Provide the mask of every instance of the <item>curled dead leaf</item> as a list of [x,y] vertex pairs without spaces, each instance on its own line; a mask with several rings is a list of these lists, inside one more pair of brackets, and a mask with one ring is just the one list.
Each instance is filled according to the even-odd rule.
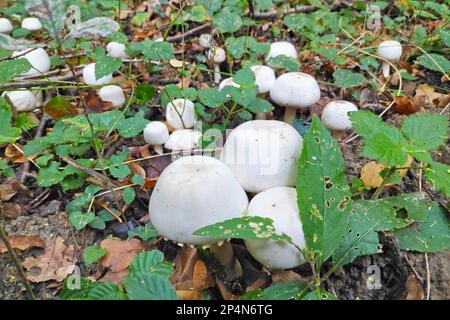
[[194,267],[193,274],[193,280],[194,288],[198,291],[200,291],[213,286],[215,285],[215,281],[214,279],[208,270],[206,264],[201,260],[197,260]]
[[[375,161],[371,161],[363,166],[361,170],[361,179],[365,186],[372,188],[376,188],[380,187],[383,181],[383,176],[382,178],[381,173],[385,168],[385,166]],[[409,167],[412,163],[413,158],[408,155],[407,161],[404,165],[404,167]],[[401,177],[402,177],[407,173],[408,169],[403,169],[398,171]],[[389,183],[385,186],[390,186],[393,185]]]
[[4,201],[2,210],[0,212],[0,217],[13,218],[15,218],[21,216],[25,214],[25,210],[24,206],[18,203],[9,202],[5,202]]
[[1,184],[0,185],[0,200],[5,201],[9,201],[12,197],[18,193],[26,193],[30,192],[28,190],[21,182],[14,178],[8,178],[5,183]]
[[395,111],[400,114],[409,115],[417,112],[421,108],[416,108],[418,104],[413,105],[409,97],[403,96],[397,96],[394,98],[395,104]]
[[6,148],[5,149],[4,153],[8,160],[13,163],[25,163],[29,161],[30,159],[34,159],[36,156],[34,155],[30,157],[24,157],[23,152],[20,150],[23,150],[23,146],[17,143],[13,144],[8,144]]
[[407,279],[407,284],[406,282],[407,289],[407,293],[406,300],[424,300],[425,296],[423,288],[421,287],[416,278],[414,275],[409,275]]
[[[8,237],[8,238],[11,245],[14,249],[23,250],[34,247],[43,248],[45,247],[45,242],[37,235],[12,235]],[[0,240],[0,254],[7,252],[8,250],[6,246],[2,240]]]

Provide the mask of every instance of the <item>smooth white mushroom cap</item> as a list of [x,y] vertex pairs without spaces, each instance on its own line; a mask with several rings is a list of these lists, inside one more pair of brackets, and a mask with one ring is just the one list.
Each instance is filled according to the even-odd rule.
[[86,65],[83,69],[83,80],[85,84],[90,85],[101,85],[110,83],[114,80],[112,74],[107,75],[100,78],[101,79],[96,79],[95,74],[95,63],[93,63]]
[[175,151],[179,151],[196,149],[198,147],[199,141],[202,135],[200,132],[189,129],[183,129],[181,130],[177,130],[171,133],[164,145],[165,148]]
[[257,85],[259,93],[261,94],[269,92],[271,88],[272,88],[274,84],[276,79],[274,70],[271,68],[267,66],[261,65],[255,65],[257,66],[253,66],[249,69],[251,69],[255,75],[255,80],[256,78],[255,84]]
[[42,25],[39,19],[38,19],[34,17],[26,17],[28,18],[24,18],[22,21],[21,27],[30,31],[36,31],[42,29]]
[[17,112],[23,112],[32,111],[37,108],[39,103],[39,99],[42,99],[42,93],[39,91],[32,92],[32,91],[21,90],[19,91],[7,91],[2,94],[2,96],[7,96],[15,108]]
[[352,124],[347,113],[358,110],[357,106],[350,102],[342,100],[329,102],[325,107],[322,113],[321,119],[326,127],[332,130],[336,130],[341,131],[346,130],[352,128]]
[[111,102],[113,107],[121,107],[125,102],[125,96],[123,90],[120,86],[114,85],[108,85],[103,87],[97,92],[100,98],[100,99],[107,102]]
[[185,99],[175,99],[167,104],[165,113],[166,119],[169,125],[175,129],[187,129],[192,128],[197,120],[197,117],[195,113],[194,103],[192,101]]
[[270,58],[273,58],[278,56],[283,55],[296,59],[297,57],[297,52],[295,47],[292,43],[284,41],[279,41],[281,42],[275,42],[271,44],[270,49],[268,55],[267,53],[266,61],[270,60]]
[[320,88],[316,80],[311,75],[300,72],[290,72],[284,74],[277,78],[270,91],[271,100],[280,106],[292,108],[307,108],[319,101],[321,95]]
[[178,159],[169,165],[161,174],[152,193],[149,205],[149,211],[151,222],[158,232],[165,237],[175,242],[196,245],[212,244],[220,239],[192,235],[194,231],[205,226],[243,215],[248,205],[248,197],[228,167],[217,159],[204,156],[190,156]]
[[226,55],[225,50],[219,47],[217,47],[208,51],[207,57],[208,55],[208,60],[213,60],[214,63],[219,64],[225,61],[226,59]]
[[163,145],[168,140],[169,136],[168,128],[167,127],[163,122],[159,121],[151,121],[144,129],[143,134],[145,142],[151,145]]
[[273,187],[290,186],[295,186],[297,167],[297,161],[303,146],[303,139],[297,131],[290,125],[281,121],[271,120],[255,120],[246,122],[232,130],[225,143],[221,155],[221,160],[229,166],[246,191],[256,193]]
[[0,33],[9,33],[13,30],[13,26],[9,19],[5,18],[0,18]]
[[[273,220],[273,225],[277,234],[286,233],[298,247],[304,248],[306,244],[299,215],[299,211],[297,203],[297,194],[295,188],[285,187],[277,187],[263,191],[255,196],[250,202],[246,216],[259,216],[269,218]],[[251,255],[262,264],[271,269],[289,269],[303,264],[305,260],[301,252],[293,245],[283,240],[245,240],[246,245]]]
[[219,85],[219,90],[222,90],[224,87],[229,86],[235,87],[238,88],[240,87],[240,85],[234,82],[232,76],[221,81]]
[[109,42],[106,47],[106,49],[108,53],[108,55],[114,58],[118,58],[123,59],[128,57],[128,56],[125,51],[126,49],[125,45],[121,43],[117,42]]
[[[19,56],[18,58],[23,58],[27,59],[33,68],[30,69],[26,72],[21,75],[24,76],[31,76],[40,75],[41,73],[45,73],[49,71],[51,67],[51,62],[49,57],[45,50],[41,48],[31,50],[29,49],[14,52],[12,56],[13,58]],[[23,55],[21,55],[25,52],[29,52]]]
[[400,42],[393,40],[389,40],[380,43],[377,50],[377,53],[380,57],[390,61],[394,62],[399,60],[402,54],[402,46]]
[[199,45],[204,48],[206,49],[211,47],[213,39],[212,35],[208,34],[202,34],[199,38]]

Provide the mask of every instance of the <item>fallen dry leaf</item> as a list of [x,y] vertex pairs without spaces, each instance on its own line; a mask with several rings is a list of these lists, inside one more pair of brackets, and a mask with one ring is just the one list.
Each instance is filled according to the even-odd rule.
[[394,98],[395,104],[395,111],[400,114],[409,115],[417,112],[421,109],[416,107],[419,105],[415,104],[413,105],[409,98],[410,97],[402,96],[397,96]]
[[31,282],[43,282],[51,280],[55,280],[59,282],[63,281],[64,279],[74,271],[77,260],[74,251],[73,245],[65,246],[63,237],[57,236],[55,239],[53,244],[47,248],[43,254],[37,257],[28,257],[22,264],[23,267],[29,271],[27,277]]
[[272,273],[272,282],[274,283],[290,281],[305,281],[305,279],[303,278],[297,273],[291,270],[279,270]]
[[[32,247],[44,248],[45,246],[45,242],[37,235],[12,235],[8,237],[8,238],[11,245],[14,249],[23,250],[25,250]],[[6,246],[3,242],[4,241],[0,240],[0,254],[3,253],[7,252],[8,250]]]
[[172,67],[177,68],[181,68],[183,65],[183,61],[181,61],[177,59],[170,59],[169,62]]
[[[373,188],[377,188],[381,185],[383,181],[383,177],[379,174],[384,170],[385,166],[375,161],[371,161],[363,166],[361,170],[361,179],[365,186]],[[405,167],[409,167],[412,163],[413,158],[408,155],[408,159],[404,166]],[[404,170],[399,170],[400,176],[403,177],[407,173],[407,169],[402,169]],[[391,186],[392,184],[387,183],[386,186]]]
[[4,153],[8,160],[13,163],[25,163],[32,159],[36,157],[35,155],[30,157],[24,157],[23,153],[19,150],[23,150],[23,146],[17,143],[14,145],[9,143],[5,149]]
[[177,255],[173,262],[175,266],[174,272],[169,279],[174,286],[175,290],[190,290],[194,288],[193,275],[195,265],[198,259],[198,253],[197,249],[189,246],[183,246]]
[[198,291],[194,290],[188,291],[190,290],[177,290],[176,292],[179,299],[182,300],[204,300],[204,299],[200,294]]
[[416,278],[414,275],[409,275],[407,279],[407,284],[406,282],[407,289],[407,293],[406,300],[424,300],[425,296],[423,288],[421,287]]
[[86,93],[88,94],[84,93],[84,100],[86,108],[87,113],[98,113],[106,111],[111,109],[112,107],[112,103],[101,100],[97,93],[93,90],[90,90]]
[[5,202],[4,201],[2,210],[0,212],[0,217],[12,218],[16,218],[25,214],[25,209],[23,205],[17,203],[9,202]]
[[212,287],[215,285],[215,281],[211,274],[208,270],[206,264],[201,260],[197,260],[194,267],[193,274],[193,280],[194,288],[198,291],[200,291],[210,287]]
[[24,193],[28,192],[27,188],[19,181],[17,179],[13,178],[8,178],[5,183],[1,184],[0,185],[0,200],[5,201],[9,201],[15,194],[20,193]]
[[425,96],[428,101],[429,104],[432,105],[437,105],[437,103],[435,104],[433,100],[439,99],[442,95],[441,93],[435,92],[435,88],[427,84],[420,84],[422,85],[418,85],[415,91],[415,95],[418,96]]

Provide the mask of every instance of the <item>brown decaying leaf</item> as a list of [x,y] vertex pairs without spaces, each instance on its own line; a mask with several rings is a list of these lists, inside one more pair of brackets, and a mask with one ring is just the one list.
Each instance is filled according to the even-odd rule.
[[5,183],[1,184],[0,185],[0,200],[3,201],[9,201],[15,194],[20,193],[29,193],[29,191],[21,182],[14,178],[8,178]]
[[4,201],[2,210],[0,212],[0,217],[12,218],[16,218],[20,216],[25,215],[26,211],[25,207],[22,205],[18,203],[9,202],[5,202]]
[[414,275],[409,275],[407,279],[407,284],[406,282],[407,289],[407,293],[406,300],[424,300],[425,296],[423,288],[421,287],[416,278]]
[[197,249],[189,246],[183,246],[177,255],[173,262],[175,266],[174,271],[170,278],[170,280],[174,286],[176,290],[187,290],[189,291],[194,288],[193,275],[195,264],[198,259],[198,253]]
[[78,115],[78,111],[75,105],[71,104],[64,96],[57,95],[47,102],[43,109],[44,112],[49,115],[54,119],[60,119],[66,116],[77,115]]
[[[8,237],[8,238],[11,245],[14,249],[23,250],[25,250],[32,247],[44,248],[45,246],[45,242],[37,235],[12,235]],[[5,244],[4,244],[2,240],[0,240],[0,254],[7,252],[8,250]]]
[[208,270],[206,265],[201,259],[197,260],[194,266],[193,275],[193,280],[194,288],[198,291],[200,291],[213,286],[215,285],[215,283],[214,279]]
[[26,158],[20,150],[23,150],[23,146],[17,143],[14,144],[16,145],[10,144],[8,144],[6,148],[4,153],[9,162],[16,163],[25,163],[29,161],[31,159],[35,159],[36,155]]
[[97,93],[93,90],[88,90],[87,93],[83,92],[84,102],[86,107],[86,111],[89,113],[100,113],[111,109],[112,107],[112,103],[101,100]]
[[409,115],[418,112],[420,109],[417,104],[413,105],[409,98],[405,96],[397,96],[394,98],[395,104],[395,111],[400,114]]
[[194,290],[188,291],[190,290],[177,290],[176,292],[179,299],[182,300],[204,300],[204,299],[200,294],[198,291]]
[[73,245],[66,246],[62,237],[58,236],[54,239],[54,243],[46,249],[44,253],[36,258],[32,257],[28,257],[22,264],[23,267],[29,271],[27,277],[31,282],[43,282],[51,280],[55,280],[59,282],[63,281],[64,279],[74,271],[77,260],[75,254]]

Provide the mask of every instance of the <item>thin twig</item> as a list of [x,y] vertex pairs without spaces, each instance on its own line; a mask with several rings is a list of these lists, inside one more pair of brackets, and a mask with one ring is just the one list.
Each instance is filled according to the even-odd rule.
[[62,157],[62,160],[72,166],[95,178],[101,181],[107,186],[108,182],[113,184],[114,186],[114,182],[111,181],[106,178],[101,174],[90,168],[85,167],[78,163],[73,159],[69,157]]
[[426,300],[430,300],[431,284],[431,279],[429,265],[428,256],[426,252],[424,253],[425,259],[426,269],[427,277],[426,275],[427,280],[426,293]]
[[194,36],[210,29],[211,27],[212,26],[208,23],[201,25],[190,30],[186,32],[175,36],[167,37],[165,40],[165,41],[170,42],[179,42],[184,40],[187,38]]

